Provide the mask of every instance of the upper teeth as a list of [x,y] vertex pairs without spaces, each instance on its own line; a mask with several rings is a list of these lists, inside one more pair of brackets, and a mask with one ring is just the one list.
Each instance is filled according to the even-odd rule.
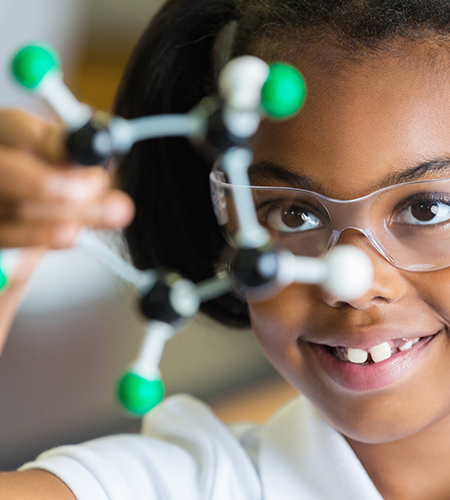
[[[339,351],[341,355],[344,354],[349,362],[360,364],[365,363],[368,359],[370,353],[373,362],[377,363],[389,359],[396,348],[392,349],[389,342],[385,342],[367,350],[350,348],[346,349],[340,348]],[[398,347],[399,350],[403,352],[409,349],[421,339],[419,337],[414,339],[401,339],[405,342]]]
[[405,351],[409,349],[413,346],[415,342],[412,340],[408,340],[407,342],[398,348],[401,351]]
[[360,349],[358,349],[348,348],[347,355],[349,361],[353,363],[356,363],[361,364],[366,362],[368,358],[368,352],[364,350]]

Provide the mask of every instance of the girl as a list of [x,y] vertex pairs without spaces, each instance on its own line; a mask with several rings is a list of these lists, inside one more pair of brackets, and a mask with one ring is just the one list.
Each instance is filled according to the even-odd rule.
[[[291,62],[304,73],[310,93],[304,109],[292,120],[281,123],[264,121],[255,139],[252,184],[279,189],[257,207],[260,220],[279,242],[303,254],[315,238],[325,248],[333,234],[331,224],[341,232],[337,242],[358,246],[370,257],[376,274],[371,289],[362,298],[341,301],[314,286],[292,285],[273,298],[245,303],[230,294],[204,306],[204,310],[217,320],[236,326],[251,324],[265,354],[282,375],[304,395],[285,407],[262,429],[255,426],[224,427],[202,404],[186,397],[171,397],[145,419],[142,436],[118,436],[48,452],[19,472],[0,476],[0,498],[81,500],[94,499],[305,499],[442,500],[450,498],[450,382],[449,299],[450,257],[446,244],[450,215],[449,174],[450,164],[450,4],[445,0],[246,0],[169,0],[148,28],[133,55],[118,95],[116,111],[127,118],[150,114],[187,111],[215,88],[217,74],[228,58],[244,54]],[[208,184],[209,167],[184,140],[165,139],[137,144],[119,168],[118,183],[136,204],[136,217],[125,232],[135,264],[139,267],[174,266],[196,282],[212,275],[224,244],[210,207]],[[12,225],[7,208],[0,229],[0,245],[70,245],[79,225],[125,225],[132,217],[132,206],[126,194],[107,190],[101,172],[57,171],[53,165],[60,132],[14,112],[2,126],[2,170],[4,207],[19,206],[20,223]],[[56,234],[48,208],[57,205],[66,208]],[[25,236],[34,208],[40,208],[39,232]],[[114,201],[116,218],[99,217]],[[286,188],[296,188],[294,202],[285,203]],[[44,132],[55,140],[35,142]],[[88,194],[78,186],[89,182]]]

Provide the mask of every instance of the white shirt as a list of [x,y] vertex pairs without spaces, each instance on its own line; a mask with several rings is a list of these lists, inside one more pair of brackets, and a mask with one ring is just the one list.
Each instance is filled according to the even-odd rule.
[[68,485],[78,500],[314,500],[383,500],[344,437],[326,423],[305,397],[298,397],[279,410],[265,426],[243,424],[226,427],[205,404],[189,396],[180,395],[169,398],[144,418],[142,435],[118,435],[94,440],[81,445],[60,447],[42,454],[36,461],[25,465],[21,470],[36,468],[47,470],[57,476]]

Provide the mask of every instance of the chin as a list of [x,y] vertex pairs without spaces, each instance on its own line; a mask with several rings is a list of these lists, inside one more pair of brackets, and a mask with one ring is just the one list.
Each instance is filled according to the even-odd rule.
[[354,441],[369,444],[381,444],[394,442],[408,438],[420,432],[424,428],[418,427],[409,427],[393,422],[389,425],[389,423],[372,420],[369,422],[361,422],[356,425],[352,426],[347,423],[344,425],[336,425],[330,424],[345,437]]
[[415,399],[408,398],[404,399],[398,394],[382,395],[368,394],[355,397],[345,397],[334,395],[321,391],[314,390],[311,395],[304,389],[303,394],[307,396],[325,420],[334,428],[346,437],[359,442],[375,444],[386,443],[405,439],[426,429],[446,416],[440,414],[440,409],[436,407],[434,412],[432,407],[418,407],[412,403]]

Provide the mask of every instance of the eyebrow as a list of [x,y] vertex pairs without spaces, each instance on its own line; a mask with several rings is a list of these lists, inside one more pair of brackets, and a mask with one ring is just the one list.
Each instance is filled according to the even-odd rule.
[[257,183],[270,182],[276,181],[289,187],[314,191],[324,194],[326,187],[309,177],[295,173],[284,167],[273,162],[267,161],[260,161],[251,165],[248,170],[248,174],[253,185],[257,185]]
[[[284,167],[273,162],[267,161],[260,161],[251,165],[248,172],[252,184],[264,182],[272,182],[276,181],[291,187],[313,191],[324,195],[329,196],[329,188],[307,176],[295,173]],[[374,191],[392,185],[419,180],[429,173],[436,172],[443,173],[447,170],[450,175],[450,157],[445,158],[440,158],[429,161],[422,162],[403,171],[393,173],[388,175],[373,185],[371,191]]]
[[429,161],[422,162],[419,164],[400,172],[396,172],[387,176],[376,184],[375,189],[380,189],[390,185],[419,180],[429,173],[436,172],[442,173],[447,170],[450,174],[450,157],[445,158],[440,158]]

